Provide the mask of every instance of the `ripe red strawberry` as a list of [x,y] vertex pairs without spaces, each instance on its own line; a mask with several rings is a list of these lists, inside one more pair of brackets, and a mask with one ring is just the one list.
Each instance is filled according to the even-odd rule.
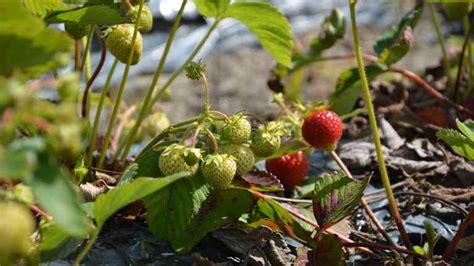
[[302,128],[302,134],[305,140],[316,149],[320,149],[324,150],[331,151],[335,149],[338,141],[342,136],[343,124],[341,120],[337,114],[331,111],[323,109],[317,109],[309,116],[305,119]]
[[223,155],[217,154],[215,155],[208,155],[203,163],[201,167],[201,171],[207,182],[216,189],[226,189],[231,183],[235,175],[237,167],[236,163],[231,156],[225,154]]
[[280,181],[286,189],[290,189],[298,185],[303,181],[307,174],[309,169],[308,159],[304,153],[300,151],[296,153],[285,155],[281,157],[269,160],[266,161],[266,167],[267,171],[277,176]]

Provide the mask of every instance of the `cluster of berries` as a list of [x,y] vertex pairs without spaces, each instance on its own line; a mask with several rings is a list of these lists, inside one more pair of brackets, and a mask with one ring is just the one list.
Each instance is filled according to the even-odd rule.
[[[219,150],[213,154],[209,154],[202,158],[200,149],[179,144],[173,144],[165,148],[159,158],[158,164],[161,171],[164,175],[170,175],[185,171],[194,174],[199,170],[210,185],[217,189],[227,189],[235,176],[245,174],[253,168],[256,157],[268,157],[274,155],[280,148],[282,136],[289,133],[280,122],[270,122],[266,126],[253,131],[246,117],[242,115],[235,115],[228,118],[220,131],[220,141]],[[315,111],[305,119],[302,129],[303,138],[314,148],[330,151],[334,149],[342,134],[342,122],[335,112],[321,109]],[[290,189],[301,183],[307,175],[309,164],[306,156],[302,151],[266,161],[266,169],[277,176],[286,189]]]
[[[336,147],[337,143],[342,135],[343,125],[341,120],[337,114],[331,111],[323,109],[317,109],[305,119],[302,128],[302,135],[306,142],[316,149],[320,149],[328,151],[333,151]],[[307,174],[309,169],[308,159],[304,153],[301,151],[296,153],[285,155],[284,156],[266,161],[266,167],[267,171],[272,173],[279,178],[280,181],[286,189],[290,189],[298,185],[303,181]]]
[[[137,6],[125,7],[128,10],[126,15],[130,23],[117,25],[109,28],[105,31],[105,42],[109,52],[117,58],[121,63],[127,63],[130,50],[133,50],[131,64],[134,65],[138,63],[142,54],[142,50],[143,40],[140,32],[147,32],[151,31],[153,24],[153,17],[150,8],[144,5],[140,14],[140,19],[138,23],[138,30],[135,42],[132,48],[132,42],[134,30],[134,24],[137,19],[139,7]],[[91,25],[73,22],[67,22],[65,25],[65,30],[72,38],[77,40],[82,38],[88,34],[91,29]]]

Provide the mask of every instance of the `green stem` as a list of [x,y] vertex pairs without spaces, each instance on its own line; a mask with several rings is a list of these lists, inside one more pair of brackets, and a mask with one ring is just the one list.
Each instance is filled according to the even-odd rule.
[[452,80],[450,74],[450,64],[445,43],[441,31],[439,23],[433,3],[429,3],[428,5],[429,7],[432,23],[435,30],[438,41],[441,48],[441,50],[443,58],[442,57],[443,66],[445,73],[448,79],[447,86],[448,90],[448,94],[451,98],[453,95],[452,84]]
[[211,26],[206,34],[203,38],[198,45],[189,56],[185,62],[181,65],[179,69],[177,69],[167,81],[160,89],[155,95],[152,100],[152,104],[147,108],[150,109],[153,103],[157,102],[157,101],[167,89],[179,75],[184,69],[194,58],[201,49],[214,30],[217,26],[220,21],[218,18]]
[[84,70],[84,66],[88,64],[90,64],[90,62],[88,63],[89,58],[90,54],[90,48],[94,30],[93,31],[93,27],[91,27],[91,29],[88,35],[87,36],[85,47],[83,52],[84,54],[82,60],[82,62],[80,68],[80,73],[82,77],[82,75]]
[[96,241],[98,236],[100,232],[102,227],[100,226],[98,226],[94,231],[90,237],[86,245],[75,259],[72,265],[75,266],[79,266],[81,261],[82,261],[91,249]]
[[141,15],[142,10],[144,5],[144,0],[141,0],[140,3],[137,15],[137,18],[135,22],[134,31],[132,38],[130,49],[126,66],[123,75],[121,83],[114,105],[111,117],[106,134],[104,140],[99,159],[97,167],[101,168],[105,160],[106,155],[110,142],[112,135],[113,130],[115,125],[123,94],[127,81],[129,71],[130,67],[133,57],[133,51],[137,37],[138,33],[138,25],[140,21]]
[[209,92],[208,81],[205,74],[201,72],[200,75],[203,80],[204,84],[205,94],[205,111],[204,115],[206,116],[209,115],[210,111],[209,96]]
[[453,98],[454,102],[458,102],[459,89],[461,80],[462,73],[464,62],[465,53],[468,46],[470,46],[470,36],[472,33],[474,27],[472,26],[473,24],[469,25],[469,29],[466,34],[460,55],[460,57],[458,63],[458,70],[455,83],[454,89],[454,93]]
[[[473,61],[473,55],[472,46],[470,43],[468,46],[468,57],[469,77],[469,81],[468,86],[464,94],[464,100],[468,100],[468,98],[472,93],[474,89],[474,72],[472,63]],[[464,27],[464,31],[465,35],[467,35],[470,27],[468,16],[466,16],[463,21]]]
[[350,8],[351,21],[354,45],[358,67],[359,74],[365,98],[365,101],[367,108],[373,140],[375,144],[377,157],[381,178],[387,197],[392,214],[394,218],[402,239],[408,249],[412,250],[413,248],[405,229],[399,211],[396,200],[393,194],[385,163],[384,156],[380,139],[374,108],[371,97],[368,81],[366,76],[362,53],[360,45],[355,12],[356,0],[348,0]]
[[101,94],[97,108],[93,126],[89,143],[89,148],[87,156],[87,165],[91,166],[92,162],[92,158],[93,154],[96,148],[96,145],[98,130],[99,125],[103,107],[106,98],[109,90],[111,81],[117,65],[119,60],[115,59],[111,69],[110,69],[107,77],[106,82],[102,90]]
[[[142,106],[137,119],[133,127],[130,132],[127,136],[125,142],[125,146],[120,146],[126,149],[123,151],[121,159],[123,160],[127,157],[131,147],[134,141],[139,128],[149,110],[148,106],[150,105],[154,91],[158,82],[160,76],[162,72],[175,35],[180,23],[185,6],[186,6],[187,0],[184,0],[172,27],[168,37],[164,52],[161,58],[157,69],[154,74],[152,82],[149,88],[145,97],[145,100]],[[114,156],[116,158],[121,152],[122,148],[119,148]]]

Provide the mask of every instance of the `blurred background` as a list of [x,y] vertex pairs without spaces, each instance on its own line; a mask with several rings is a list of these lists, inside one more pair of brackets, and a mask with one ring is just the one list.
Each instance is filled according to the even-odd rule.
[[[253,34],[249,32],[245,26],[231,19],[227,19],[221,22],[195,60],[202,59],[206,65],[211,93],[211,108],[229,113],[233,113],[244,110],[253,113],[264,115],[272,113],[274,107],[271,103],[271,92],[267,86],[267,81],[270,76],[270,70],[275,63],[268,54],[262,50]],[[162,54],[169,30],[181,4],[180,0],[150,0],[148,4],[154,15],[154,26],[151,32],[143,35],[144,43],[142,60],[131,68],[124,99],[129,104],[142,101]],[[341,9],[348,16],[347,0],[271,0],[286,16],[289,20],[296,38],[296,46],[304,49],[312,38],[319,34],[321,21],[335,8]],[[374,54],[372,47],[375,38],[393,25],[397,25],[401,17],[415,5],[416,0],[359,0],[357,8],[361,42],[364,53]],[[163,84],[171,73],[183,63],[213,22],[200,16],[191,1],[185,10],[182,24],[177,33],[159,84]],[[171,87],[171,98],[165,102],[161,102],[157,108],[166,112],[173,123],[200,113],[203,107],[203,89],[202,84],[189,80],[182,74]],[[415,40],[413,50],[399,63],[407,69],[417,72],[423,72],[425,68],[439,64],[440,51],[430,19],[429,12],[425,8],[425,13],[414,33]],[[355,66],[355,61],[350,60],[319,62],[311,65],[305,80],[302,93],[304,98],[312,100],[324,100],[334,89],[338,76],[342,71]],[[327,51],[324,55],[338,55],[352,53],[352,38],[350,30],[350,21],[347,21],[347,31],[343,40]],[[106,76],[113,62],[110,55],[95,84],[94,90],[99,91],[105,82]],[[123,73],[124,65],[120,63],[113,79],[113,87],[117,87]],[[449,23],[442,23],[444,33],[462,30],[460,25]],[[93,66],[99,59],[99,47],[97,43],[92,58]]]

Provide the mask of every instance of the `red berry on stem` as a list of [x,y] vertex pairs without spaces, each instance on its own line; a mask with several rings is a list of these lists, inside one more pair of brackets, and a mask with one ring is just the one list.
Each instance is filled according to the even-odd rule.
[[335,149],[338,142],[342,135],[343,128],[343,124],[341,120],[337,114],[329,110],[317,109],[309,116],[305,119],[302,128],[302,133],[303,137],[309,144],[315,148],[324,150],[331,151]]
[[277,176],[280,181],[286,189],[290,189],[298,185],[303,181],[307,174],[309,169],[309,165],[308,160],[305,154],[301,151],[296,153],[285,155],[281,157],[269,160],[266,161],[266,167],[267,171]]

